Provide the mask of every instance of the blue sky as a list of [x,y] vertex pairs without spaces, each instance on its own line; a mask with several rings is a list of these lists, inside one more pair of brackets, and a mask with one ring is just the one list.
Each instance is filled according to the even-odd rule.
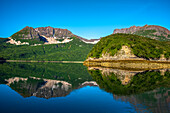
[[62,28],[67,29],[71,31],[75,34],[89,39],[94,38],[99,38],[108,35],[112,33],[114,29],[118,28],[122,28],[129,27],[134,25],[138,26],[142,26],[146,24],[151,25],[159,25],[170,29],[170,0],[0,0],[0,37],[9,37],[14,33],[20,30],[26,26],[30,26],[35,28],[38,27],[43,27],[50,26],[58,28]]

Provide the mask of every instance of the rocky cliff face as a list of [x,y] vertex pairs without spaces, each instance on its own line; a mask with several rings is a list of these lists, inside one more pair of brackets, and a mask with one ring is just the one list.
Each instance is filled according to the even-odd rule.
[[[37,28],[29,27],[28,26],[26,27],[12,35],[11,38],[14,39],[38,39],[43,37],[44,38],[49,38],[47,39],[51,38],[51,40],[56,39],[54,40],[59,39],[68,39],[72,37],[74,37],[78,38],[83,41],[87,43],[93,43],[91,44],[95,43],[94,44],[98,42],[99,39],[94,39],[88,40],[74,34],[70,31],[66,29],[54,28],[49,26],[47,27],[39,27]],[[49,43],[52,44],[52,42]]]
[[26,26],[28,27],[26,27],[12,35],[11,38],[16,39],[28,39],[39,38],[39,36],[38,32],[36,32],[34,28],[30,27]]
[[36,30],[38,32],[40,36],[43,35],[47,37],[62,38],[79,37],[79,36],[74,35],[72,32],[66,29],[55,28],[48,26],[50,27],[43,27],[35,28],[35,32]]
[[170,41],[170,31],[167,29],[163,27],[154,25],[146,25],[141,27],[139,26],[133,26],[129,28],[117,29],[114,30],[113,34],[120,33],[130,34],[134,34],[142,36],[149,37],[153,39],[164,41]]

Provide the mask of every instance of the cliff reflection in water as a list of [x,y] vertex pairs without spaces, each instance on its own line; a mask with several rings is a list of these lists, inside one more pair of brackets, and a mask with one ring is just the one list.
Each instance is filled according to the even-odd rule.
[[97,67],[89,67],[88,70],[91,75],[95,81],[96,81],[100,88],[108,92],[112,93],[115,100],[119,101],[130,102],[135,108],[137,112],[148,112],[148,111],[152,112],[169,113],[170,109],[170,69],[152,70],[148,71],[136,70],[124,70],[107,68]]

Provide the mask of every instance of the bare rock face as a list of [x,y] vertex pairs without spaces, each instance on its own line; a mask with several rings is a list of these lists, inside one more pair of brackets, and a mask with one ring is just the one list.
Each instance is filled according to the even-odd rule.
[[11,36],[11,38],[16,39],[28,39],[39,38],[39,36],[38,32],[36,32],[34,28],[30,27],[28,27],[28,26],[24,28]]
[[17,41],[13,39],[12,39],[9,37],[10,40],[5,43],[8,43],[18,45],[29,45],[29,43],[27,42],[23,42],[23,43],[19,41]]
[[170,40],[170,31],[167,29],[163,27],[154,25],[146,25],[141,27],[139,26],[133,26],[129,28],[117,29],[114,30],[113,34],[120,33],[130,34],[134,34],[142,36],[149,37],[153,39],[164,41],[166,41]]
[[35,29],[31,27],[28,27],[28,26],[24,28],[11,36],[13,38],[18,38],[27,39],[38,38],[42,35],[48,37],[54,37],[61,38],[65,37],[66,38],[76,36],[74,37],[79,37],[73,34],[68,30],[67,29],[63,29],[48,27],[43,27],[35,28]]
[[47,37],[51,37],[62,38],[69,38],[74,36],[77,37],[76,35],[72,34],[72,32],[66,29],[54,28],[53,28],[49,26],[50,27],[43,27],[35,28],[35,30],[40,34],[38,35],[43,35]]

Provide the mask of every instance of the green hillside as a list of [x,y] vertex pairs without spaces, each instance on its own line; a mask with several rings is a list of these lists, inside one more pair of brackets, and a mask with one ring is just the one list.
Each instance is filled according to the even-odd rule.
[[[22,45],[16,46],[18,45],[13,45],[0,41],[2,42],[0,45],[0,58],[2,58],[12,60],[36,60],[61,61],[83,61],[85,60],[88,53],[89,53],[93,46],[92,44],[87,44],[81,41],[80,39],[76,38],[73,37],[73,41],[69,42],[70,43],[56,44],[42,45],[34,46],[26,45]],[[28,39],[31,41],[32,41],[32,39]]]
[[170,42],[163,42],[156,40],[140,36],[136,35],[128,34],[113,34],[102,38],[92,49],[88,55],[88,57],[96,58],[100,58],[102,55],[103,54],[108,53],[112,56],[114,56],[117,51],[120,50],[123,45],[125,45],[131,48],[133,53],[134,54],[139,57],[143,58],[150,59],[160,58],[162,53],[163,55],[164,53],[165,58],[170,58]]

